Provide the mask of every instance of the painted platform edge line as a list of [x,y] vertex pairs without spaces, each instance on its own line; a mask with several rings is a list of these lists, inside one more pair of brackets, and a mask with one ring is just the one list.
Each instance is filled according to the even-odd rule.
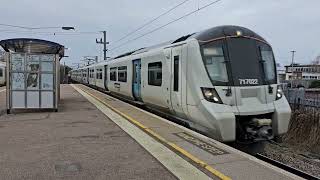
[[80,89],[87,94],[106,106],[135,125],[141,129],[148,134],[155,138],[159,141],[167,145],[183,155],[195,163],[204,168],[215,176],[221,179],[226,180],[230,180],[231,178],[225,175],[212,167],[205,162],[199,159],[187,151],[177,145],[173,143],[168,141],[164,138],[155,132],[145,126],[136,120],[118,110],[100,99],[92,94],[84,90],[79,87],[75,87]]
[[210,177],[192,164],[167,147],[156,139],[149,135],[141,129],[117,113],[112,110],[102,103],[93,97],[83,91],[80,88],[76,87],[74,89],[90,103],[94,106],[107,117],[130,136],[152,156],[165,168],[178,179],[192,180],[195,179],[204,180],[213,179]]

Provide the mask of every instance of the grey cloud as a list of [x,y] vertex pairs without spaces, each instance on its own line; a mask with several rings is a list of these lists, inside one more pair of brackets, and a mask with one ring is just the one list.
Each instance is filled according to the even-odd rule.
[[[297,52],[296,60],[302,63],[310,62],[316,55],[320,54],[320,50],[317,38],[319,33],[320,23],[320,14],[318,10],[320,6],[320,1],[316,0],[301,1],[297,0],[271,0],[267,1],[249,0],[243,0],[239,1],[231,0],[223,0],[215,5],[207,8],[189,17],[127,45],[113,52],[113,55],[137,48],[152,45],[161,42],[176,38],[182,35],[193,32],[220,25],[229,24],[245,26],[255,31],[269,41],[273,47],[277,59],[281,64],[289,63],[290,58],[290,50],[295,49]],[[182,1],[183,0],[165,0],[161,1],[149,0],[141,0],[137,1],[127,0],[109,1],[103,0],[80,1],[78,0],[60,0],[50,1],[30,0],[26,1],[16,0],[8,0],[0,6],[1,23],[31,26],[76,26],[77,31],[95,31],[108,30],[108,40],[112,43],[121,37],[147,21]],[[0,39],[4,39],[18,37],[31,37],[51,40],[63,44],[72,49],[66,53],[71,57],[65,60],[69,63],[76,62],[83,56],[88,55],[97,55],[102,56],[101,46],[95,43],[95,37],[101,37],[101,34],[93,35],[79,35],[59,36],[32,34],[21,34],[3,33],[1,31],[9,28],[1,27],[0,28]],[[174,11],[130,38],[129,39],[136,37],[150,30],[174,19],[180,16],[212,1],[208,0],[190,0],[189,2]],[[53,31],[51,30],[41,30],[44,31]]]

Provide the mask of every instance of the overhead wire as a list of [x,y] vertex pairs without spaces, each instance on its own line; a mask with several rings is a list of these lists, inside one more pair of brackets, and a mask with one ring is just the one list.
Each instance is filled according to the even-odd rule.
[[42,32],[32,31],[23,31],[7,30],[0,30],[1,33],[5,33],[20,34],[33,34],[50,35],[76,35],[93,34],[100,34],[102,33],[97,31],[89,32],[80,32],[82,31],[78,32],[46,32],[40,31]]
[[131,42],[141,38],[152,33],[161,29],[173,23],[178,21],[195,13],[212,5],[217,3],[223,0],[218,0],[214,1],[197,9],[186,14],[167,23],[159,27],[153,29],[137,37],[124,42],[124,43],[121,44],[109,50],[109,52],[119,48]]
[[168,10],[154,18],[144,24],[132,31],[115,41],[114,44],[115,44],[121,41],[129,36],[142,29],[148,25],[159,19],[161,17],[167,14],[173,10],[179,7],[189,1],[191,0],[184,0],[184,1],[180,3]]

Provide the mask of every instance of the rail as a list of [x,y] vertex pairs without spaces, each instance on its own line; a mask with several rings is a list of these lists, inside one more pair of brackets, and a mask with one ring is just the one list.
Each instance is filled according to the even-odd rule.
[[301,177],[305,179],[312,180],[320,180],[320,178],[316,177],[312,175],[297,169],[282,163],[278,161],[272,159],[268,157],[258,153],[256,155],[257,158],[273,165],[284,170]]

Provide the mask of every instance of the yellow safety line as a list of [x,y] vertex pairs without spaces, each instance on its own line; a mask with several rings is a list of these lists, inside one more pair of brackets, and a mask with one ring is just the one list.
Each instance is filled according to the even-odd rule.
[[217,170],[213,168],[209,165],[203,161],[199,159],[187,151],[177,145],[173,143],[168,141],[160,135],[157,133],[148,128],[133,118],[123,113],[105,102],[99,99],[98,97],[79,87],[77,88],[79,88],[86,93],[109,108],[113,111],[117,113],[121,116],[128,120],[135,125],[142,129],[146,132],[154,137],[160,141],[166,144],[172,148],[185,156],[197,164],[204,168],[210,172],[214,175],[218,177],[223,180],[230,180],[231,178],[223,174]]

